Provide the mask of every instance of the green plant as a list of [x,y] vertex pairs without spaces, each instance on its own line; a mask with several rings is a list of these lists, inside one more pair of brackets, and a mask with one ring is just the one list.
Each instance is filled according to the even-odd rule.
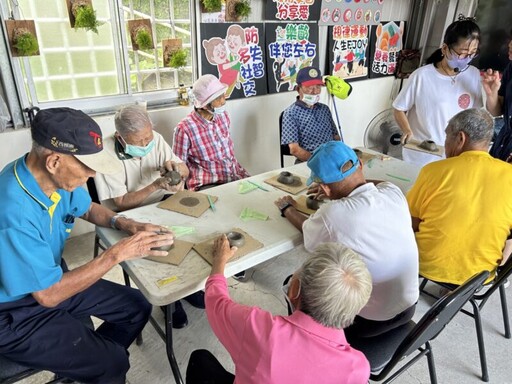
[[236,3],[234,7],[235,11],[235,14],[240,17],[244,18],[249,16],[251,12],[251,6],[249,0],[241,0]]
[[204,7],[207,12],[220,12],[222,7],[222,1],[220,0],[202,0],[202,3]]
[[139,49],[143,50],[147,50],[153,48],[153,43],[152,38],[150,32],[147,27],[148,26],[143,25],[138,27],[135,33],[135,41],[139,48]]
[[37,53],[39,49],[38,42],[35,36],[31,32],[24,28],[20,28],[22,29],[15,30],[13,41],[13,45],[21,56],[28,56],[33,55]]
[[172,52],[171,52],[168,63],[170,67],[175,68],[179,68],[184,67],[187,63],[187,52],[185,49],[181,48],[177,50]]
[[98,22],[96,17],[96,13],[91,5],[87,4],[88,5],[81,5],[76,7],[74,29],[84,28],[88,31],[90,30],[98,34],[98,28],[102,23]]

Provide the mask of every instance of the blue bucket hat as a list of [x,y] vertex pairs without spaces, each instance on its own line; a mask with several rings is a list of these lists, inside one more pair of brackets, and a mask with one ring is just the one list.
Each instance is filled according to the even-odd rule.
[[[311,174],[307,181],[307,186],[314,182],[326,184],[337,182],[342,180],[354,173],[358,168],[359,164],[359,160],[354,150],[342,142],[338,141],[331,141],[321,145],[314,151],[307,164],[311,171]],[[344,172],[342,170],[348,161],[352,161],[352,167]]]

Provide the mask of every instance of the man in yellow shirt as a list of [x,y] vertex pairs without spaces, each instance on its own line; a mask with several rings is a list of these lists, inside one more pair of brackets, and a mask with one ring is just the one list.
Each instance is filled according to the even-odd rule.
[[494,271],[510,254],[510,244],[507,240],[511,233],[512,223],[512,165],[491,157],[488,151],[493,132],[493,119],[487,111],[480,109],[468,109],[457,114],[450,120],[446,129],[445,151],[447,159],[428,164],[421,171],[416,182],[407,197],[419,251],[420,275],[435,281],[460,285],[475,273],[485,270]]

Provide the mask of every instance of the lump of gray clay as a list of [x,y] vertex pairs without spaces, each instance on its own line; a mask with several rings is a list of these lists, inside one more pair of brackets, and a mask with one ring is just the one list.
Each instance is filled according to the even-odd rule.
[[294,175],[291,173],[287,171],[284,171],[280,173],[278,179],[277,177],[277,181],[283,184],[289,185],[294,183],[295,181]]
[[176,185],[180,183],[181,181],[181,175],[179,172],[172,170],[173,171],[169,171],[164,174],[164,177],[168,179],[170,183],[170,185]]
[[243,246],[245,243],[245,239],[244,235],[239,232],[233,231],[226,233],[226,236],[229,242],[230,246],[231,247],[235,247],[239,248]]
[[429,151],[433,151],[434,152],[438,150],[437,146],[435,142],[431,140],[423,140],[418,146],[418,147]]

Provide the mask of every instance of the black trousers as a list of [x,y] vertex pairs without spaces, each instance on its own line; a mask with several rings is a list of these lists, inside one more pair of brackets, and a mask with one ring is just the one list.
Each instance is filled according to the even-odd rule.
[[404,324],[408,323],[412,318],[415,312],[416,303],[414,305],[403,311],[390,320],[382,321],[369,320],[358,316],[356,316],[353,324],[344,330],[346,338],[350,342],[356,338],[373,337],[379,335]]
[[[11,303],[0,303],[0,354],[11,360],[33,368],[51,371],[62,377],[85,383],[124,384],[129,365],[127,349],[147,323],[152,307],[138,290],[104,280],[100,280],[84,291],[63,302],[54,308],[47,308],[39,305],[31,295]],[[87,328],[79,319],[87,316],[94,316],[105,321],[96,331]]]
[[190,357],[186,373],[186,384],[233,384],[235,376],[224,369],[218,360],[207,350],[202,349],[193,351]]

